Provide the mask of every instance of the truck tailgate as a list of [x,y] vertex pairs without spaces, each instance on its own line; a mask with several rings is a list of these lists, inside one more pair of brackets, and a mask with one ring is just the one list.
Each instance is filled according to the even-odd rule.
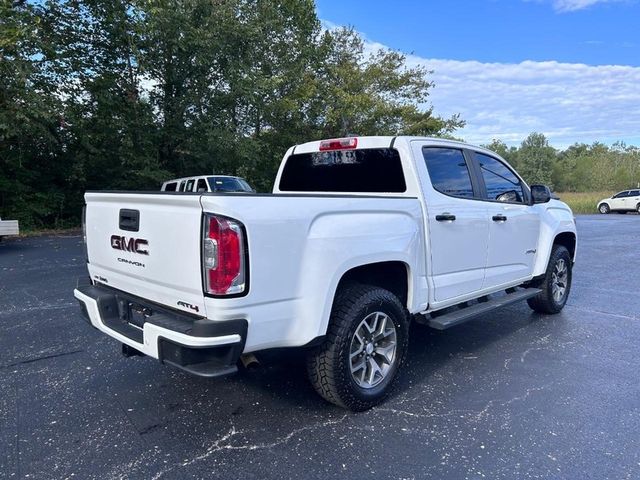
[[205,316],[205,309],[201,270],[201,232],[202,212],[199,195],[181,195],[146,193],[98,193],[85,194],[88,265],[90,275],[93,280],[113,288],[177,309]]

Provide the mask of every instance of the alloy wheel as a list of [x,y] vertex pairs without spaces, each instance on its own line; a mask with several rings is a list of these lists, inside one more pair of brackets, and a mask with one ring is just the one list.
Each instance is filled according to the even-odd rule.
[[565,296],[568,285],[568,268],[565,260],[561,258],[556,263],[552,275],[552,294],[556,303],[560,304]]
[[395,324],[389,316],[382,312],[373,312],[365,317],[358,326],[352,338],[350,349],[350,368],[352,377],[358,386],[367,389],[373,388],[381,383],[387,376],[396,361],[397,335]]

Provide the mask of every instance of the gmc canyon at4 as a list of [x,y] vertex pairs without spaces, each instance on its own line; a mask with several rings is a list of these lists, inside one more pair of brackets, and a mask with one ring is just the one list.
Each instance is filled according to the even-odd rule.
[[389,391],[406,356],[410,321],[419,321],[437,329],[448,328],[504,305],[525,299],[533,310],[547,314],[559,313],[568,299],[576,250],[576,226],[569,206],[551,197],[547,186],[529,186],[501,157],[485,149],[444,139],[399,137],[353,137],[309,142],[289,148],[282,161],[272,195],[184,192],[87,192],[84,224],[89,276],[74,292],[88,323],[122,343],[125,355],[144,354],[197,375],[213,377],[235,372],[241,355],[274,348],[295,347],[307,349],[307,368],[312,385],[326,400],[353,410],[363,410],[380,402]]

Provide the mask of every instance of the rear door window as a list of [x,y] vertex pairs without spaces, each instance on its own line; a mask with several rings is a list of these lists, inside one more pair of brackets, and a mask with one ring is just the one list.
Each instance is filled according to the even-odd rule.
[[206,179],[198,179],[196,188],[197,192],[206,192],[208,191],[207,184],[205,180]]
[[423,154],[431,182],[434,188],[441,193],[451,196],[465,198],[474,198],[474,193],[470,173],[462,150],[450,148],[434,147],[423,147]]
[[172,182],[165,185],[164,191],[170,191],[175,192],[177,187],[177,183],[176,182]]
[[406,185],[400,157],[397,150],[389,148],[375,148],[371,149],[343,150],[295,154],[290,156],[287,160],[282,173],[279,186],[280,191],[316,192],[396,193],[406,192]]

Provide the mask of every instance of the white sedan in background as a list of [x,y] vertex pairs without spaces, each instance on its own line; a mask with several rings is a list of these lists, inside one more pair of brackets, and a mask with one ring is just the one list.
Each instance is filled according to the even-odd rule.
[[608,198],[604,199],[599,202],[597,207],[599,212],[602,214],[607,214],[614,211],[619,213],[623,213],[635,211],[640,213],[640,189],[630,190],[622,191]]

